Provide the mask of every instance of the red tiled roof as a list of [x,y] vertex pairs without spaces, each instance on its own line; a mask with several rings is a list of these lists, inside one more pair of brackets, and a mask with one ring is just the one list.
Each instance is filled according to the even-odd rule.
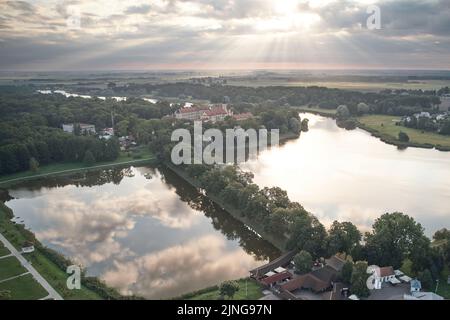
[[284,272],[273,275],[263,279],[261,281],[263,284],[268,285],[281,281],[288,279],[292,277],[292,274],[288,271],[284,271]]
[[179,112],[182,113],[192,113],[201,111],[206,110],[208,109],[205,107],[186,107],[184,108],[179,109]]
[[206,110],[205,113],[208,116],[225,115],[229,114],[227,112],[227,111],[220,107],[218,108],[214,108],[210,110]]
[[237,114],[233,115],[233,118],[236,120],[244,120],[250,118],[254,117],[253,116],[252,113],[246,112],[248,113]]
[[330,286],[330,283],[322,280],[309,273],[298,277],[292,280],[281,286],[282,289],[290,292],[294,291],[298,289],[311,289],[316,292],[322,291],[326,289]]
[[380,277],[382,277],[391,276],[395,274],[392,266],[387,266],[389,267],[382,267],[379,269],[379,273]]

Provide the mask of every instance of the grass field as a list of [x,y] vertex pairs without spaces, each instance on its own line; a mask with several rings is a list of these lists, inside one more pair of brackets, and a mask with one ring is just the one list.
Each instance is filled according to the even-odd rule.
[[100,166],[104,166],[105,168],[129,163],[131,164],[134,162],[138,163],[147,159],[152,159],[153,155],[148,148],[141,148],[131,152],[121,152],[120,156],[115,160],[111,162],[101,162],[97,163],[93,166],[86,166],[82,163],[78,162],[74,163],[67,163],[53,164],[40,167],[37,172],[28,171],[20,172],[15,174],[0,176],[0,184],[23,179],[29,179],[35,177],[43,177],[55,174],[74,173],[85,170],[92,170]]
[[1,259],[0,260],[0,281],[3,280],[19,275],[23,273],[28,272],[27,271],[14,256],[13,256]]
[[0,257],[5,256],[9,254],[10,254],[9,250],[5,247],[4,246],[1,242],[0,245]]
[[255,79],[243,80],[229,80],[227,84],[235,86],[260,87],[267,86],[305,87],[316,86],[338,89],[367,92],[377,92],[386,89],[398,89],[417,90],[415,89],[432,90],[438,89],[450,85],[450,81],[442,80],[422,80],[415,82],[375,82],[341,81],[295,81],[264,79],[265,78],[256,80]]
[[410,137],[410,143],[421,144],[430,144],[434,146],[439,146],[450,147],[450,136],[441,135],[436,133],[428,132],[423,132],[420,130],[395,125],[395,120],[400,118],[399,117],[384,115],[367,115],[367,116],[358,117],[358,121],[365,126],[380,133],[380,135],[390,139],[398,141],[398,133],[401,131],[405,132]]
[[17,278],[0,283],[0,291],[6,290],[10,292],[12,300],[34,300],[43,298],[47,296],[46,290],[40,286],[38,282],[33,278],[31,274],[28,274]]
[[[254,280],[250,279],[241,279],[236,281],[239,283],[239,288],[232,300],[255,300],[260,298],[263,296],[262,289],[258,283]],[[194,293],[194,295],[185,297],[188,300],[217,300],[220,296],[218,286],[213,287],[209,288],[199,291],[199,293]]]

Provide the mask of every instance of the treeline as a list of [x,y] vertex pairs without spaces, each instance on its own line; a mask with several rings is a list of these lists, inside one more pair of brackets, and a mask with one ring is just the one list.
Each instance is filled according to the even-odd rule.
[[[313,86],[309,87],[290,87],[274,86],[254,88],[250,87],[217,85],[205,86],[199,84],[181,83],[156,85],[144,84],[130,84],[126,86],[113,88],[117,94],[132,94],[136,92],[158,95],[164,97],[176,97],[182,99],[206,99],[216,103],[224,102],[224,97],[228,98],[233,106],[247,104],[270,107],[278,107],[287,105],[294,106],[305,106],[309,105],[327,109],[335,109],[341,104],[347,105],[351,112],[356,114],[358,104],[363,102],[369,105],[373,113],[400,115],[407,115],[424,109],[428,109],[441,102],[437,91],[408,91],[406,96],[403,92],[385,91],[377,93],[373,92],[367,93]],[[445,92],[441,90],[439,93]]]
[[76,136],[54,132],[53,134],[38,137],[35,139],[31,138],[23,142],[5,144],[0,146],[0,174],[9,174],[29,170],[37,170],[40,165],[44,165],[52,163],[69,162],[85,162],[90,165],[98,161],[111,161],[116,159],[119,154],[119,144],[116,138],[105,140],[98,139],[94,137]]
[[35,170],[41,165],[66,162],[85,162],[90,165],[96,162],[115,160],[119,156],[120,147],[117,139],[103,140],[89,134],[73,135],[62,131],[62,124],[71,123],[85,123],[94,124],[97,131],[112,126],[112,114],[114,114],[116,130],[124,135],[134,135],[139,143],[148,143],[152,132],[157,128],[164,125],[159,119],[164,116],[171,113],[170,105],[162,102],[153,104],[140,99],[130,99],[120,102],[109,99],[105,101],[98,99],[68,98],[58,94],[47,95],[31,92],[22,88],[9,88],[1,87],[0,92],[0,155],[0,174],[9,174],[31,169]]
[[315,259],[322,257],[327,257],[337,253],[345,253],[353,257],[354,261],[367,261],[369,265],[374,264],[381,266],[392,266],[396,269],[401,267],[407,259],[411,261],[413,275],[429,275],[434,279],[439,279],[444,271],[450,264],[450,232],[444,230],[434,235],[438,239],[445,238],[448,242],[443,246],[432,246],[430,240],[425,236],[423,227],[412,218],[402,213],[397,212],[384,214],[373,223],[372,230],[363,235],[352,222],[341,222],[335,221],[327,230],[315,216],[305,210],[299,203],[290,201],[285,191],[277,187],[267,188],[259,188],[253,181],[253,173],[241,171],[237,166],[225,166],[187,165],[180,167],[209,194],[217,197],[230,206],[254,224],[263,227],[267,233],[285,242],[288,250],[306,251]]

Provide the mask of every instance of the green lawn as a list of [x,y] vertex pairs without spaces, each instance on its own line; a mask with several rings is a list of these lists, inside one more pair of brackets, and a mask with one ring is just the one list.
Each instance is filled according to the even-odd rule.
[[0,280],[8,279],[8,278],[16,276],[21,274],[27,272],[27,271],[21,264],[17,259],[17,258],[13,256],[5,258],[1,259],[0,260]]
[[[234,300],[257,300],[263,296],[261,287],[255,280],[251,279],[241,279],[237,281],[239,284],[239,290],[232,299]],[[215,300],[219,299],[219,290],[217,286],[202,290],[197,294],[192,295],[194,296],[187,296],[186,299],[189,300]],[[247,291],[246,288],[246,283],[247,285]]]
[[11,180],[21,179],[25,179],[50,175],[55,174],[63,174],[67,171],[69,171],[65,173],[75,173],[80,171],[94,169],[98,166],[106,166],[104,167],[120,165],[121,163],[134,162],[138,163],[147,159],[153,158],[153,154],[150,152],[149,148],[139,148],[129,152],[121,152],[119,157],[115,160],[110,162],[102,162],[96,163],[92,166],[85,166],[82,162],[68,163],[61,163],[48,165],[40,167],[37,172],[27,171],[17,173],[9,175],[4,175],[0,177],[0,184],[7,182]]
[[7,281],[0,284],[0,291],[6,290],[11,292],[11,300],[34,300],[43,298],[47,296],[46,290],[33,278],[31,274],[27,274],[18,278]]
[[450,147],[450,136],[441,135],[436,133],[428,132],[423,132],[420,130],[395,125],[395,120],[399,120],[401,117],[382,115],[367,115],[358,118],[358,121],[365,126],[378,132],[382,135],[384,135],[391,139],[398,141],[398,133],[401,131],[405,132],[410,138],[411,143],[423,144],[440,145],[446,147]]
[[10,254],[9,250],[0,242],[0,257],[5,256],[9,254]]

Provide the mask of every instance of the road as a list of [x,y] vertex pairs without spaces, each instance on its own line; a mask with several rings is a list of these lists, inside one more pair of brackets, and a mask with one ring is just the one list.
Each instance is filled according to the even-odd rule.
[[62,296],[47,282],[29,262],[23,257],[21,253],[19,253],[13,245],[0,233],[0,240],[5,246],[20,262],[28,271],[34,278],[49,294],[48,298],[56,300],[63,300]]

